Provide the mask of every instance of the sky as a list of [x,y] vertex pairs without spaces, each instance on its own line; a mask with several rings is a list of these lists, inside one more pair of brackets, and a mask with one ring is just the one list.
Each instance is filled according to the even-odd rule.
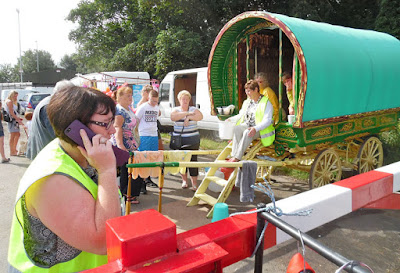
[[0,58],[0,64],[16,64],[19,57],[18,13],[15,9],[19,9],[19,17],[21,41],[21,54],[29,49],[34,50],[44,50],[50,53],[56,65],[59,63],[62,57],[66,54],[71,54],[75,52],[75,44],[68,39],[69,32],[78,26],[65,19],[70,11],[76,7],[80,0],[0,0],[0,31],[1,35]]

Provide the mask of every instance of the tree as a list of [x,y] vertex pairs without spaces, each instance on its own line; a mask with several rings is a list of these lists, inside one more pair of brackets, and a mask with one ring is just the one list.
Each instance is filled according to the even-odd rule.
[[74,54],[68,55],[69,54],[65,54],[61,59],[60,64],[60,66],[66,69],[72,70],[73,71],[77,71],[78,65],[76,61],[74,59]]
[[201,36],[197,33],[186,31],[181,27],[177,27],[162,31],[160,33],[157,37],[156,48],[156,68],[157,70],[155,74],[163,76],[166,72],[181,69],[184,67],[189,68],[207,66],[207,58],[203,58],[209,53],[208,45],[204,44]]
[[400,39],[400,2],[397,0],[382,0],[380,6],[380,10],[378,15],[376,19],[376,23],[375,28],[376,30],[388,33],[394,36],[398,39]]
[[15,70],[12,66],[11,64],[1,64],[0,67],[0,82],[2,83],[6,83],[17,82],[19,81],[19,77],[18,70]]
[[[29,73],[38,72],[37,69],[37,57],[39,54],[39,71],[54,69],[55,67],[54,61],[53,61],[50,53],[46,51],[42,50],[37,51],[37,50],[29,50],[25,51],[22,57],[22,67],[23,73]],[[19,70],[19,60],[17,65],[16,63],[16,66]]]
[[80,2],[76,9],[72,9],[67,19],[78,24],[77,28],[70,33],[69,37],[78,44],[78,51],[74,58],[79,72],[88,72],[106,70],[126,70],[147,71],[153,76],[161,78],[168,72],[172,70],[204,66],[207,62],[209,53],[216,36],[223,26],[232,18],[243,12],[251,10],[263,10],[295,17],[358,28],[374,29],[376,17],[381,8],[381,17],[377,23],[376,28],[383,29],[389,25],[391,31],[395,31],[399,23],[398,16],[394,13],[398,8],[399,0],[327,0],[323,1],[311,0],[247,0],[222,0],[216,1],[194,0],[93,0]]

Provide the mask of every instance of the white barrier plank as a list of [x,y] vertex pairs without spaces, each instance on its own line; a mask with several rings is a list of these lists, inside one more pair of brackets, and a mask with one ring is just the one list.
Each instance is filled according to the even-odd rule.
[[[352,212],[352,194],[351,190],[343,187],[332,185],[327,185],[322,187],[318,188],[277,201],[276,206],[280,208],[285,213],[293,213],[308,209],[313,209],[312,213],[308,216],[282,216],[281,219],[304,232],[311,230],[335,219]],[[279,244],[291,238],[291,237],[277,228],[277,244]]]

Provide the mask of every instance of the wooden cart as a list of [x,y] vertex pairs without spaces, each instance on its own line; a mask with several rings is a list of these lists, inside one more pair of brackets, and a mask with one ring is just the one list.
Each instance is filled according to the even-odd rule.
[[[210,95],[213,114],[217,115],[216,107],[234,104],[238,113],[245,98],[244,84],[258,72],[266,72],[271,86],[279,99],[279,122],[276,127],[276,139],[274,145],[264,149],[264,153],[280,161],[304,159],[288,166],[310,172],[310,187],[320,186],[341,179],[341,167],[351,168],[361,173],[381,166],[383,162],[382,144],[375,135],[380,132],[393,129],[397,124],[400,112],[400,88],[397,82],[400,75],[400,41],[387,34],[373,31],[353,29],[321,23],[265,12],[246,12],[230,20],[219,33],[212,47],[208,64],[209,70]],[[295,98],[295,123],[289,124],[285,118],[288,107],[288,100],[281,81],[282,71],[293,71]],[[221,120],[228,117],[218,115]]]
[[[222,29],[216,38],[210,53],[208,65],[209,90],[212,106],[212,114],[223,120],[230,116],[218,115],[217,108],[232,104],[236,106],[234,114],[238,113],[246,96],[244,90],[244,84],[258,72],[267,72],[269,84],[279,99],[279,122],[276,126],[276,141],[269,147],[258,146],[247,159],[256,159],[261,155],[266,155],[277,161],[272,164],[308,171],[310,188],[317,187],[340,180],[343,168],[351,169],[363,173],[381,166],[383,162],[383,154],[382,145],[376,135],[381,132],[392,129],[397,125],[400,113],[400,91],[398,80],[400,73],[400,41],[388,34],[366,30],[361,30],[310,21],[267,12],[250,11],[239,15],[228,22]],[[285,70],[293,73],[295,121],[292,125],[287,122],[288,99],[282,83],[282,75]],[[218,160],[229,154],[223,151]],[[191,203],[198,203],[195,196]]]

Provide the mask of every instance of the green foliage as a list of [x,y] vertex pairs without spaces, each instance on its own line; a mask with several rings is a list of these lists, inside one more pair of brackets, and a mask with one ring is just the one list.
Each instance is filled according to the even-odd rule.
[[77,71],[78,65],[74,58],[74,54],[68,55],[69,54],[65,54],[61,59],[60,64],[60,66],[66,69],[72,70],[73,71]]
[[71,32],[69,37],[80,46],[75,58],[77,69],[81,73],[105,70],[124,70],[147,71],[154,77],[162,79],[165,74],[172,70],[197,67],[206,65],[211,47],[218,33],[225,23],[240,13],[251,10],[263,10],[301,18],[358,28],[373,29],[387,32],[399,37],[400,29],[398,15],[400,0],[328,0],[324,1],[310,0],[267,0],[263,1],[251,0],[222,0],[216,1],[196,0],[96,0],[80,2],[77,8],[72,10],[67,18],[79,26]]
[[391,163],[400,161],[400,129],[398,125],[395,130],[387,131],[389,132],[384,132],[379,135],[379,139],[381,140],[383,147],[384,161],[384,165],[391,164]]
[[208,53],[205,51],[206,45],[203,44],[202,37],[197,33],[187,31],[180,27],[176,28],[170,28],[170,29],[161,31],[157,38],[156,47],[157,51],[156,75],[162,75],[166,72],[180,69],[183,67],[201,67],[206,65],[206,59],[204,59],[204,55]]
[[19,77],[18,70],[15,70],[15,68],[13,68],[11,64],[0,64],[0,82],[3,83],[19,82]]
[[[37,69],[37,58],[39,58],[39,70],[42,71],[52,69],[56,68],[55,67],[54,61],[53,61],[50,53],[46,51],[42,50],[36,51],[38,50],[26,50],[22,56],[22,68],[24,73],[29,73],[38,72]],[[19,68],[19,61],[17,65],[15,66]]]
[[375,28],[376,30],[392,34],[394,36],[399,39],[400,39],[400,0],[382,0],[380,6],[379,14],[376,19],[376,24]]

